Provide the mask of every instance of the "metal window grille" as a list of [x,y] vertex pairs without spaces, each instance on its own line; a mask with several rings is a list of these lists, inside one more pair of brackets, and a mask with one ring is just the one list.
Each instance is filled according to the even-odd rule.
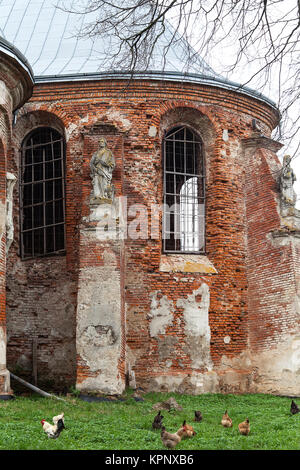
[[201,141],[193,131],[186,127],[176,127],[166,134],[163,142],[164,170],[164,200],[163,223],[163,252],[178,253],[203,253],[205,250],[205,172]]
[[21,153],[20,203],[21,239],[21,255],[23,259],[62,253],[65,249],[65,156],[64,138],[55,130],[50,128],[38,128],[27,137],[22,144]]

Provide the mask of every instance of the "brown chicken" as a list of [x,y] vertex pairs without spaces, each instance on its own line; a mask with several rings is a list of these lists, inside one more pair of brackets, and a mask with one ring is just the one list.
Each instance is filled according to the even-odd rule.
[[196,433],[194,429],[191,425],[186,424],[186,420],[184,420],[184,421],[181,428],[183,428],[183,436],[181,436],[185,438],[188,437],[192,437],[197,434]]
[[203,418],[202,415],[201,411],[195,411],[195,414],[194,421],[198,422],[202,421]]
[[250,430],[250,425],[249,420],[247,417],[246,420],[238,425],[238,427],[240,434],[248,436],[247,435],[249,434]]
[[164,417],[165,416],[161,415],[161,411],[159,411],[159,413],[155,416],[153,421],[152,424],[152,428],[155,429],[160,429],[162,426],[162,421]]
[[183,436],[184,432],[184,427],[182,427],[175,433],[171,433],[167,432],[165,427],[163,425],[161,432],[161,436],[162,444],[166,447],[170,449],[171,449],[175,448],[178,443],[180,442]]
[[222,418],[221,422],[222,426],[227,427],[232,427],[232,420],[229,416],[227,412],[227,410],[226,410],[222,417]]
[[291,414],[297,414],[300,410],[297,404],[292,400],[290,410]]

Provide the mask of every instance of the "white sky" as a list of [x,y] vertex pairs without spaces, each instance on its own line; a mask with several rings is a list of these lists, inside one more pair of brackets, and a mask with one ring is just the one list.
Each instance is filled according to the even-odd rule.
[[[239,47],[238,36],[234,36],[234,31],[228,35],[227,43],[223,41],[221,47],[217,46],[208,50],[206,55],[200,54],[215,71],[226,78],[242,84],[256,72],[258,66],[257,59],[258,53],[263,51],[266,44],[262,42],[260,51],[257,51],[257,46],[250,51],[247,57],[240,61],[239,67],[226,75],[225,68],[231,65]],[[299,68],[299,49],[296,48],[292,55],[287,54],[280,70],[279,63],[276,63],[266,81],[259,77],[246,84],[247,86],[262,93],[278,104],[282,95],[282,90],[287,83],[291,89],[293,86],[295,66],[290,65],[298,61]],[[286,17],[292,10],[293,20],[297,13],[297,0],[277,0],[275,7],[270,13],[270,19],[275,21],[275,25],[272,31],[274,43],[276,43],[276,35],[279,38],[283,36],[283,25],[281,19]],[[300,209],[300,154],[293,156],[291,165],[296,175],[297,179],[294,186],[298,199],[296,207]],[[299,143],[300,138],[299,131],[295,138],[281,149],[278,153],[280,159],[286,154],[293,155]],[[191,33],[187,34],[190,44],[198,50],[197,40],[200,34],[199,21],[197,26],[196,22],[191,29]],[[300,116],[299,102],[290,112],[290,118],[294,120]],[[222,34],[231,27],[229,23],[222,26]],[[279,73],[284,79],[279,86]],[[249,54],[251,54],[252,65],[248,62]],[[180,33],[186,32],[184,24]],[[173,23],[171,14],[168,20]],[[294,129],[291,125],[289,129]],[[254,9],[253,14],[257,13]]]

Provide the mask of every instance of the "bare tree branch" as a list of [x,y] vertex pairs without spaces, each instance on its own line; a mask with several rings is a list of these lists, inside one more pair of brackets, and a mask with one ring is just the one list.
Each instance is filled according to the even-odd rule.
[[[281,110],[282,120],[277,133],[284,142],[300,140],[300,66],[300,0],[134,0],[73,0],[72,5],[66,0],[60,3],[60,8],[78,15],[85,15],[87,20],[81,30],[76,33],[80,36],[94,38],[100,36],[106,37],[109,45],[104,53],[106,61],[113,68],[132,73],[150,68],[155,56],[156,46],[170,29],[168,22],[172,23],[173,31],[170,35],[168,44],[163,45],[161,61],[167,67],[166,57],[170,49],[180,43],[179,34],[186,42],[186,66],[194,62],[198,54],[206,59],[206,62],[219,61],[217,72],[235,81],[239,81],[235,77],[243,76],[242,86],[249,85],[263,92],[268,88],[273,94],[276,90],[275,98]],[[88,21],[89,13],[93,13],[93,21]],[[231,62],[220,61],[231,56]]]

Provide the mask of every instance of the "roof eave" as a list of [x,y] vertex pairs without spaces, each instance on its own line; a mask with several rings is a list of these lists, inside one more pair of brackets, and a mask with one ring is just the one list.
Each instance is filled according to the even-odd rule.
[[70,74],[34,76],[36,84],[45,83],[58,82],[98,80],[116,79],[120,80],[139,80],[152,79],[182,82],[187,83],[195,83],[203,85],[207,85],[232,91],[246,95],[259,100],[265,103],[279,113],[276,103],[261,93],[248,87],[232,81],[222,78],[205,76],[201,74],[173,72],[165,71],[161,72],[157,71],[135,72],[134,73],[117,71],[113,71],[109,72],[82,73]]

